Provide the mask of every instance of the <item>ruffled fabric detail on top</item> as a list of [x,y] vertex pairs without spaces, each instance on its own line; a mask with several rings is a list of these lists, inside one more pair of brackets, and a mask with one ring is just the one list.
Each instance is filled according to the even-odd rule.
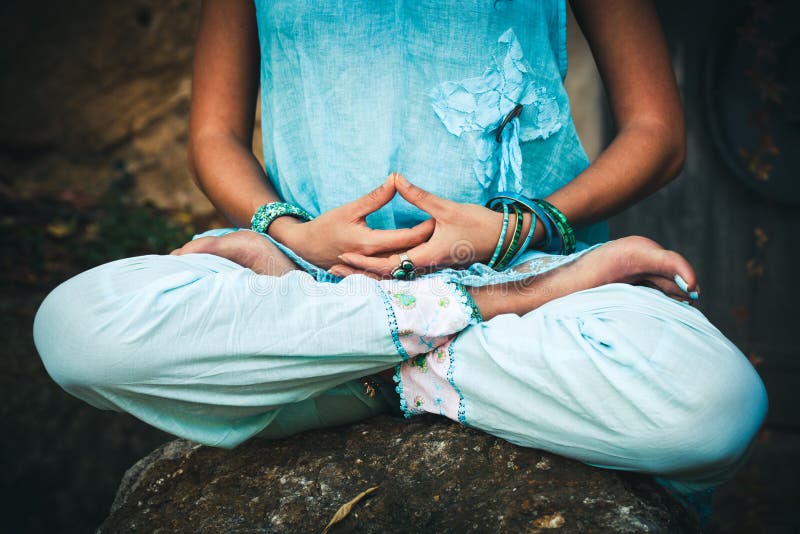
[[[545,139],[561,128],[561,110],[555,96],[549,94],[545,86],[536,84],[533,69],[524,57],[521,46],[511,27],[500,36],[492,53],[492,60],[481,76],[440,83],[431,91],[432,107],[449,132],[459,137],[465,136],[473,147],[476,157],[473,167],[479,183],[487,190],[495,181],[498,190],[512,190],[522,193],[522,157],[520,143],[540,138]],[[521,114],[508,122],[503,129],[500,143],[495,139],[497,129],[518,103],[523,105]]]

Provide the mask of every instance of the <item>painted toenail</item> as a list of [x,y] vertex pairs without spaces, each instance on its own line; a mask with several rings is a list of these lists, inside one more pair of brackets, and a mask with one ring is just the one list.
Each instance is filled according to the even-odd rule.
[[677,286],[683,291],[688,293],[688,285],[686,281],[678,274],[676,274],[674,278],[674,280]]

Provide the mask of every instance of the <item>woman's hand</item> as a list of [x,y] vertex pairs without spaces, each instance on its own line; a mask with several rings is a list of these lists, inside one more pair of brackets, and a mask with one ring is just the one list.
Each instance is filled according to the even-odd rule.
[[[394,173],[394,188],[404,199],[431,215],[435,227],[429,240],[405,251],[419,271],[431,271],[448,267],[463,267],[475,262],[488,263],[496,247],[501,230],[503,218],[502,214],[476,204],[460,203],[441,198],[410,183],[401,175]],[[336,265],[331,271],[341,276],[358,272],[371,273],[380,277],[387,277],[400,261],[399,254],[386,255],[346,252],[340,256],[342,265]],[[510,238],[515,223],[514,216],[510,215],[507,237]],[[523,234],[531,221],[524,217]],[[394,250],[403,250],[398,246]]]
[[360,198],[329,211],[310,221],[303,223],[290,217],[281,217],[272,223],[269,232],[275,239],[284,244],[310,262],[326,269],[343,261],[338,257],[344,253],[352,253],[367,257],[400,250],[407,250],[415,247],[429,238],[434,228],[434,221],[429,219],[409,229],[379,230],[370,228],[365,221],[366,216],[390,202],[396,192],[394,178],[391,174],[382,185]]

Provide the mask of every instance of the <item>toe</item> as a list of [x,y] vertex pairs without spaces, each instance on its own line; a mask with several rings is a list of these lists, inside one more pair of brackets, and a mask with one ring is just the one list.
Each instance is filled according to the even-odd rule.
[[220,238],[216,237],[202,237],[186,243],[180,250],[177,255],[196,253],[207,253],[214,254],[217,248],[218,242]]
[[664,250],[662,260],[658,272],[651,274],[657,274],[669,280],[685,295],[690,295],[694,298],[699,295],[698,290],[697,277],[693,268],[683,256],[673,251]]
[[659,276],[651,275],[645,277],[634,285],[640,285],[659,290],[667,296],[681,302],[688,302],[687,296],[673,280]]

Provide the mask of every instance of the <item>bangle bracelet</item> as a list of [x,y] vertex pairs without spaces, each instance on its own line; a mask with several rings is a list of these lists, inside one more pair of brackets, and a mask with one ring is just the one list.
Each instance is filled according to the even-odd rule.
[[503,270],[508,265],[510,261],[516,254],[517,248],[523,225],[522,216],[522,212],[516,202],[510,205],[514,211],[516,216],[514,230],[512,239],[506,252],[502,255],[495,268],[497,270]]
[[[556,230],[546,210],[533,200],[513,192],[499,192],[497,195],[489,200],[486,205],[493,209],[499,203],[511,203],[516,202],[528,209],[542,224],[545,234],[544,242],[534,243],[530,246],[534,248],[539,248],[546,252],[555,252],[556,250],[554,241]],[[531,240],[535,229],[535,223],[532,222],[531,233]]]
[[509,214],[509,209],[507,204],[503,204],[503,222],[500,236],[494,252],[492,257],[487,266],[493,268],[498,257],[505,240],[506,233],[507,233]]
[[288,215],[299,219],[305,222],[312,220],[313,216],[301,208],[293,204],[282,202],[273,202],[260,206],[254,214],[251,220],[251,229],[262,234],[266,234],[271,223],[279,217]]
[[[576,247],[576,240],[573,228],[564,214],[557,208],[550,203],[542,199],[529,199],[513,192],[501,192],[487,202],[488,207],[496,206],[498,202],[516,202],[528,208],[542,223],[546,236],[543,242],[534,243],[533,247],[551,253],[565,255],[573,253]],[[535,229],[535,223],[532,223],[531,227]]]
[[542,207],[547,213],[548,217],[554,225],[558,232],[561,243],[561,247],[560,254],[565,255],[571,254],[575,251],[576,243],[574,232],[565,215],[557,208],[548,202],[542,199],[533,199],[533,201]]
[[510,265],[516,264],[520,257],[524,254],[528,247],[534,235],[537,221],[537,215],[533,211],[529,211],[531,217],[531,221],[529,229],[527,234],[516,255],[513,257],[509,263]]

